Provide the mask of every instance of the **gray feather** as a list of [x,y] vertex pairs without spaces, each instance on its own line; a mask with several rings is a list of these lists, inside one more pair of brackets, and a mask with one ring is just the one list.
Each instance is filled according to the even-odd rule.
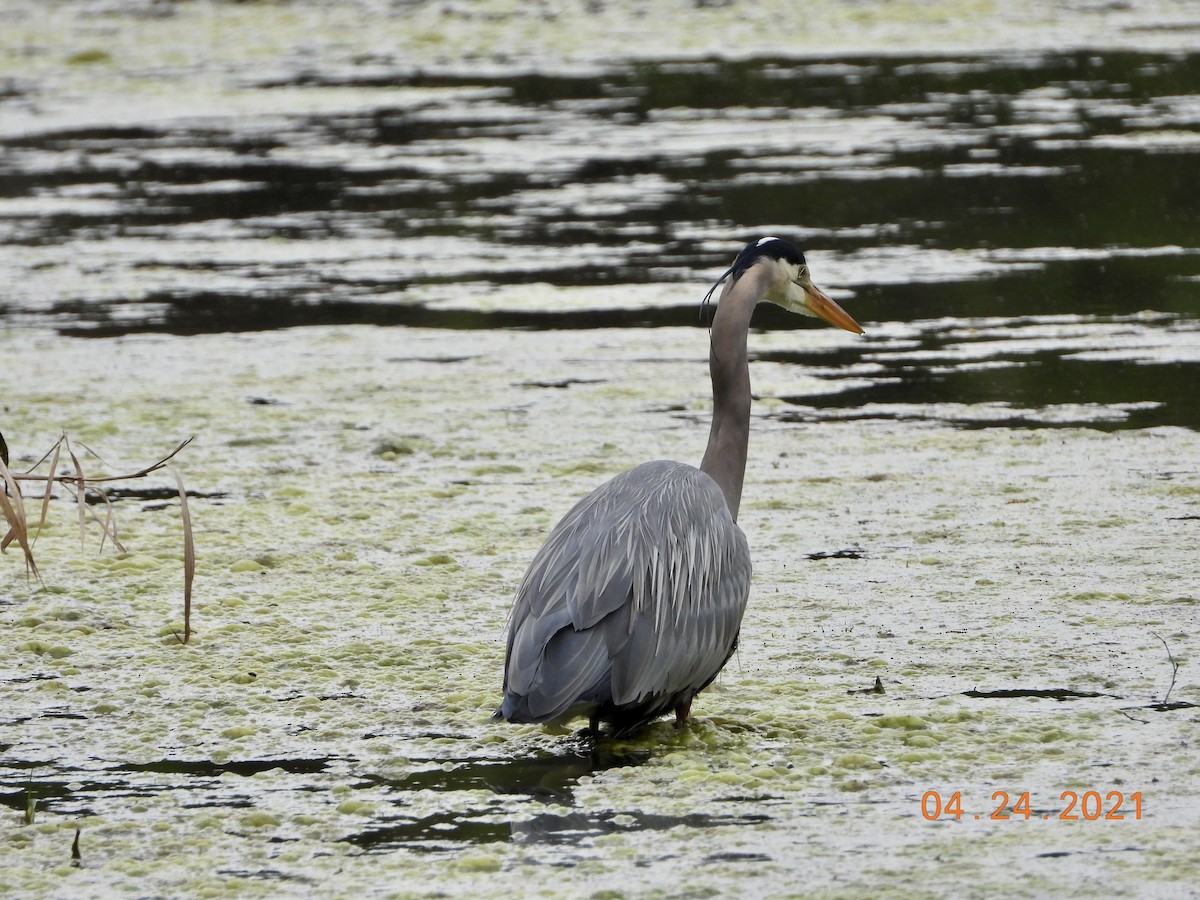
[[596,712],[614,721],[628,717],[649,719],[688,699],[715,678],[735,646],[749,591],[751,566],[747,540],[730,515],[723,492],[710,477],[694,467],[664,460],[641,465],[601,485],[566,514],[534,559],[519,587],[510,626],[505,674],[505,700],[499,714],[513,721],[549,721],[575,714]]

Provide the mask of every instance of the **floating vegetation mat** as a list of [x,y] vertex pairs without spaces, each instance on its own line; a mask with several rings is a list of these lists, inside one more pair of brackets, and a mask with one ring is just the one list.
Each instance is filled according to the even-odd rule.
[[[604,0],[597,2],[7,0],[0,32],[0,418],[10,474],[27,472],[67,432],[87,475],[146,473],[76,501],[68,452],[43,462],[43,483],[6,481],[8,550],[0,557],[0,897],[818,896],[1191,896],[1196,880],[1200,607],[1200,249],[1196,244],[1200,66],[1196,0],[1043,3]],[[573,731],[496,723],[507,611],[523,570],[558,517],[601,480],[653,457],[698,461],[708,429],[707,342],[698,302],[745,239],[773,233],[805,245],[814,277],[867,328],[862,339],[760,313],[750,340],[755,403],[742,520],[756,574],[739,650],[682,731],[663,721],[629,741],[589,744]],[[195,550],[189,641],[184,613],[187,534]],[[146,466],[191,436],[175,472]]]
[[[1191,667],[1200,626],[1200,589],[1193,557],[1200,506],[1200,438],[1190,429],[986,428],[893,416],[796,420],[779,416],[790,404],[765,397],[756,403],[743,520],[757,569],[740,650],[681,732],[666,720],[630,741],[592,746],[571,732],[496,723],[506,610],[523,568],[555,519],[598,481],[646,457],[697,458],[707,429],[703,329],[474,332],[359,327],[296,329],[262,334],[72,339],[30,330],[0,334],[0,354],[27,377],[5,394],[5,430],[15,467],[30,465],[14,447],[49,446],[61,426],[119,467],[175,433],[197,436],[175,463],[188,482],[197,558],[191,642],[181,645],[181,508],[153,491],[113,498],[126,553],[80,540],[70,497],[56,497],[35,548],[43,583],[26,576],[19,552],[1,556],[0,795],[6,886],[20,895],[583,894],[816,893],[983,893],[1010,888],[1015,870],[1030,894],[1084,894],[1094,882],[1118,893],[1183,893],[1191,884],[1199,768],[1193,746],[1200,689]],[[791,349],[820,358],[827,332],[792,332]],[[778,363],[757,361],[751,376],[766,385]],[[779,337],[751,336],[752,349],[766,355]]]

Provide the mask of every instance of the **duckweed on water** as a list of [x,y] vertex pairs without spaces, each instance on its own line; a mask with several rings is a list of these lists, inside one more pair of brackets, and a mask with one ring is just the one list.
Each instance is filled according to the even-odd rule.
[[[895,400],[812,406],[831,392],[885,391],[925,353],[940,357],[921,390],[961,386],[982,365],[1018,370],[1002,348],[1070,377],[1088,354],[1187,355],[1190,321],[1011,314],[1008,320],[886,321],[914,277],[929,291],[965,266],[1008,273],[988,302],[1022,294],[1028,272],[1087,248],[1020,247],[997,254],[904,249],[826,254],[833,280],[904,270],[896,300],[870,293],[880,317],[861,356],[809,331],[753,334],[757,404],[743,523],[755,553],[756,579],[738,653],[680,732],[664,721],[631,741],[590,748],[568,729],[493,724],[508,603],[524,566],[555,519],[597,481],[644,457],[697,458],[706,425],[703,331],[671,320],[680,284],[508,286],[510,260],[552,274],[562,253],[461,237],[405,240],[365,217],[320,240],[260,239],[261,222],[189,223],[190,236],[135,217],[170,178],[170,129],[128,158],[93,143],[10,150],[56,166],[71,155],[154,171],[111,245],[99,220],[64,238],[5,242],[6,302],[25,315],[77,296],[137,319],[201,277],[217,297],[278,287],[290,298],[313,255],[336,255],[340,286],[398,283],[432,259],[469,259],[485,273],[472,283],[415,286],[443,325],[465,310],[615,309],[635,298],[665,327],[559,330],[327,327],[172,338],[148,334],[80,341],[38,328],[0,334],[6,372],[4,433],[40,447],[66,426],[116,458],[141,459],[165,437],[199,436],[181,463],[190,484],[224,496],[195,502],[199,562],[193,644],[178,644],[178,520],[173,509],[123,508],[131,554],[98,556],[58,524],[38,539],[48,585],[24,582],[12,554],[1,557],[0,824],[6,887],[26,895],[355,896],[391,889],[433,894],[714,895],[997,893],[1018,888],[1032,895],[1186,893],[1194,876],[1196,645],[1200,608],[1192,536],[1200,442],[1188,429],[1096,430],[1148,410],[1115,398],[1103,404],[964,402],[949,389],[924,406]],[[57,128],[121,95],[147,134],[179,113],[161,94],[167,54],[181,52],[217,89],[197,87],[190,115],[323,123],[381,121],[410,108],[431,129],[470,95],[472,114],[514,117],[531,82],[475,87],[277,85],[262,91],[263,60],[302,42],[316,79],[383,66],[388,79],[414,65],[459,72],[461,50],[490,65],[518,33],[546,53],[659,53],[667,31],[704,57],[717,33],[739,52],[908,45],[934,31],[951,46],[1057,46],[1068,24],[1081,43],[1134,38],[1181,47],[1188,30],[1122,27],[1157,22],[1140,4],[1003,4],[1004,28],[945,4],[820,5],[797,35],[777,28],[785,5],[663,4],[634,19],[619,1],[550,23],[536,9],[491,2],[445,17],[440,4],[410,4],[412,20],[363,4],[305,4],[181,4],[153,16],[18,2],[0,66],[19,65],[2,106],[4,135]],[[413,185],[522,169],[500,124],[442,157],[399,143],[407,160],[322,138],[272,148],[272,165],[349,153],[349,169],[414,167]],[[565,128],[547,146],[546,171],[561,172],[517,204],[617,223],[649,195],[685,196],[657,175],[576,187],[570,166],[579,131]],[[673,97],[668,64],[643,129],[615,121],[618,167],[634,146],[728,157],[708,118]],[[862,121],[767,120],[754,109],[764,148],[737,148],[728,196],[779,169],[822,191],[811,160],[778,153],[793,132],[865,141]],[[56,173],[35,198],[4,198],[4,228],[33,230],[113,203]],[[923,144],[983,131],[923,126],[913,106],[866,116],[892,129],[880,166],[916,168]],[[1065,790],[1142,792],[1142,820],[1058,822]],[[653,227],[581,251],[586,272],[609,271],[645,246],[694,240],[688,224],[664,239]],[[1050,92],[1030,89],[1012,97],[1016,129],[1076,125]],[[870,174],[875,141],[821,158],[832,184]],[[1029,791],[1044,821],[989,822],[995,790]],[[961,793],[963,819],[925,819],[920,800]],[[965,62],[907,60],[887,77],[920,79]],[[474,199],[454,229],[511,227]],[[377,189],[390,209],[412,186],[357,182],[346,209]],[[1109,283],[1141,265],[1105,250]],[[91,57],[94,29],[112,24],[109,58]],[[190,176],[241,154],[214,145]],[[26,779],[38,797],[34,825],[23,824]],[[256,131],[232,127],[231,146],[257,147]],[[988,159],[947,161],[942,180]],[[1138,115],[1181,118],[1170,100]],[[1015,420],[1057,425],[1043,432],[1006,427]],[[861,84],[868,64],[839,62]],[[83,865],[68,866],[77,826]],[[591,97],[562,114],[581,123]],[[301,214],[279,228],[315,227]],[[450,157],[450,177],[426,177]]]

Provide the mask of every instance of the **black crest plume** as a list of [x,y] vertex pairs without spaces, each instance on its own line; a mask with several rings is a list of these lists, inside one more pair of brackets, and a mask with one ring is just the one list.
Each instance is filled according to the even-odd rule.
[[764,237],[746,245],[739,253],[731,267],[722,274],[705,295],[701,308],[702,312],[709,307],[711,297],[718,287],[730,276],[734,282],[760,258],[782,259],[799,266],[805,266],[805,259],[802,251],[790,242],[774,237]]

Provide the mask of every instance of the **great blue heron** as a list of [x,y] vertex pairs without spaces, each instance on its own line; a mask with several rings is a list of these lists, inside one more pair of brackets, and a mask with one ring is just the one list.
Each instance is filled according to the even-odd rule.
[[736,523],[745,472],[751,400],[746,337],[754,308],[763,300],[861,335],[855,320],[812,283],[802,251],[786,241],[767,236],[746,246],[708,293],[705,303],[720,284],[726,282],[712,323],[709,361],[715,405],[707,447],[699,468],[671,461],[646,462],[607,481],[576,504],[559,523],[532,561],[519,587],[509,625],[503,701],[495,716],[513,722],[555,722],[586,714],[593,736],[605,721],[614,735],[626,734],[674,709],[678,725],[687,719],[693,697],[716,677],[736,647],[749,589],[752,562],[746,538]]

